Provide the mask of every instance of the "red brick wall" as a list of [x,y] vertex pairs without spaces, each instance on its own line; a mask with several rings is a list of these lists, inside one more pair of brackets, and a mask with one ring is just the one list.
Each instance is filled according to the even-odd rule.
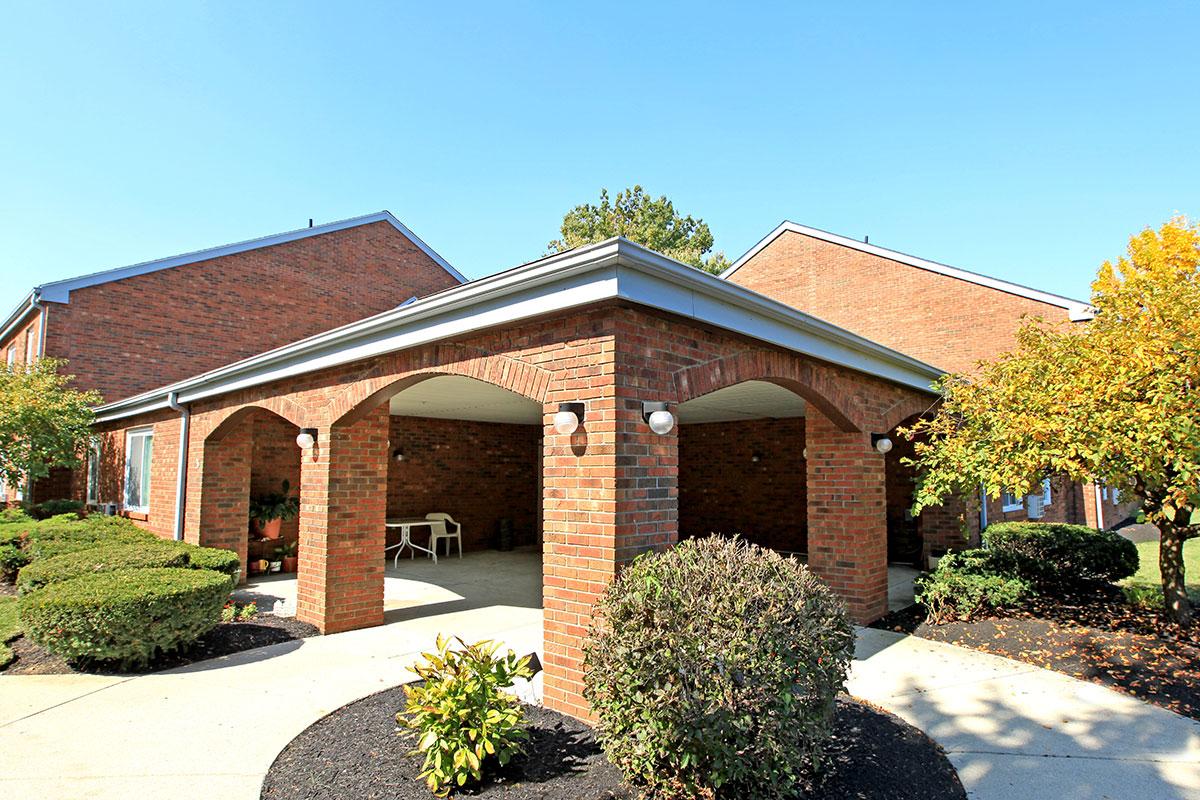
[[[519,425],[400,416],[390,416],[390,450],[401,449],[405,460],[388,459],[388,517],[421,517],[430,512],[448,512],[463,528],[463,550],[485,549],[493,546],[501,518],[512,520],[516,545],[536,544],[538,474],[541,467],[540,439],[544,431],[540,425]],[[414,539],[420,539],[425,533],[414,531]],[[389,544],[398,540],[398,534],[391,535]]]
[[100,390],[107,403],[167,384],[395,307],[413,295],[424,296],[459,283],[388,223],[380,222],[75,290],[68,304],[50,304],[45,354],[69,360],[69,371],[77,375],[76,388]]
[[704,536],[712,533],[735,534],[762,546],[786,551],[807,552],[806,464],[802,454],[805,446],[804,418],[681,425],[679,431],[679,527],[681,537]]
[[[253,416],[253,445],[250,476],[250,495],[282,492],[282,482],[286,480],[290,487],[289,494],[298,496],[300,486],[301,452],[295,440],[299,430],[295,425],[273,414],[264,413]],[[299,525],[298,518],[282,522],[280,539],[294,542],[298,537]]]
[[1013,347],[1022,315],[1041,316],[1051,321],[1067,321],[1067,313],[1064,309],[793,232],[784,232],[730,276],[730,280],[947,371],[969,371],[978,360],[991,358]]
[[16,364],[24,364],[29,362],[27,356],[32,355],[36,361],[38,350],[38,340],[42,317],[41,313],[33,312],[21,327],[12,332],[9,336],[0,341],[0,365],[7,365],[8,350],[13,347]]

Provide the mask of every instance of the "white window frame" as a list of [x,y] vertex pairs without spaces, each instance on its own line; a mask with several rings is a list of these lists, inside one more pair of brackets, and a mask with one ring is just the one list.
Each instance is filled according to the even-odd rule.
[[99,504],[98,496],[101,455],[101,446],[99,440],[91,443],[87,468],[86,487],[86,503],[90,506],[95,506]]
[[35,355],[36,339],[33,334],[32,330],[28,330],[26,334],[26,346],[25,363],[30,366],[35,360]]
[[1006,490],[1001,492],[1002,511],[1006,513],[1024,510],[1024,502],[1023,498],[1018,497],[1010,491]]
[[1052,487],[1050,478],[1046,478],[1042,482],[1043,507],[1047,507],[1051,505],[1052,501]]
[[15,345],[8,346],[6,357],[6,364],[10,369],[15,366],[16,360],[16,349]]
[[[131,429],[126,432],[125,443],[125,462],[123,496],[123,510],[145,514],[149,512],[150,478],[148,468],[140,483],[143,505],[132,505],[130,497],[131,477],[133,467],[131,457],[133,440],[137,438],[148,438],[150,449],[150,462],[152,463],[153,442],[154,431],[153,427]],[[145,454],[146,443],[144,441],[142,447]]]

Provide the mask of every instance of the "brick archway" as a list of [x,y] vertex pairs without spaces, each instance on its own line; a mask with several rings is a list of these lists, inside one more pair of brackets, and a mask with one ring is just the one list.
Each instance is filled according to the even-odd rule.
[[753,380],[773,383],[794,392],[817,409],[839,429],[846,432],[858,432],[866,429],[865,421],[851,390],[840,385],[837,376],[820,365],[792,355],[761,350],[745,351],[682,369],[674,374],[678,403],[683,403],[726,387]]
[[380,360],[367,372],[357,377],[344,393],[330,402],[328,416],[334,428],[353,425],[394,395],[422,381],[439,376],[455,376],[468,377],[509,391],[542,404],[551,386],[551,372],[523,360],[455,345],[440,345],[426,350],[400,353]]

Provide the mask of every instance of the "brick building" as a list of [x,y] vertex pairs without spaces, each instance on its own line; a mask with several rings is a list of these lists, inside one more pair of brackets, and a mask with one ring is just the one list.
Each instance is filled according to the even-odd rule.
[[[23,364],[44,356],[65,360],[75,389],[99,391],[106,402],[113,402],[392,308],[410,297],[420,297],[462,283],[465,279],[389,212],[379,213],[40,285],[0,325],[0,351],[8,364]],[[83,493],[83,485],[62,469],[33,488],[33,502]]]
[[[1093,316],[1089,304],[786,221],[769,233],[727,270],[722,277],[949,372],[969,373],[981,361],[990,360],[1015,347],[1017,331],[1025,318],[1038,318],[1061,325],[1084,324]],[[1116,490],[1057,479],[1046,482],[1043,493],[1045,519],[1106,527],[1122,522],[1135,508],[1132,496],[1122,500]],[[1027,498],[1007,496],[982,503],[980,515],[963,516],[965,538],[970,541],[988,521],[1027,519]],[[898,460],[908,453],[901,441],[890,457],[895,483],[894,493],[898,499],[912,478]],[[899,503],[893,503],[892,531],[917,531],[922,522],[904,514]],[[953,545],[964,539],[957,535],[953,541],[933,541],[937,545]]]

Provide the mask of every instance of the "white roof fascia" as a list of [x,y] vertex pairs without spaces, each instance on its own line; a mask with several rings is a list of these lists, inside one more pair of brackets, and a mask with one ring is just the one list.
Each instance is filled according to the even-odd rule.
[[295,241],[377,222],[386,222],[406,237],[437,264],[462,284],[468,280],[387,210],[380,212],[245,241],[117,268],[69,279],[43,284],[37,288],[43,300],[68,304],[70,291],[175,267]]
[[36,290],[25,297],[21,302],[0,326],[0,341],[7,339],[14,331],[18,329],[23,321],[34,308],[39,298]]
[[167,396],[177,392],[179,403],[187,403],[253,386],[451,338],[505,324],[617,298],[691,318],[924,391],[944,372],[752,292],[618,238],[554,256],[436,294],[384,313],[146,393],[97,408],[97,422],[106,422],[167,407]]
[[1086,302],[1038,290],[1018,284],[920,258],[818,229],[785,221],[755,245],[718,276],[725,280],[784,232],[793,232],[874,255],[904,264],[1062,308],[1067,310],[1071,321],[1081,321],[1094,318],[1095,310]]

